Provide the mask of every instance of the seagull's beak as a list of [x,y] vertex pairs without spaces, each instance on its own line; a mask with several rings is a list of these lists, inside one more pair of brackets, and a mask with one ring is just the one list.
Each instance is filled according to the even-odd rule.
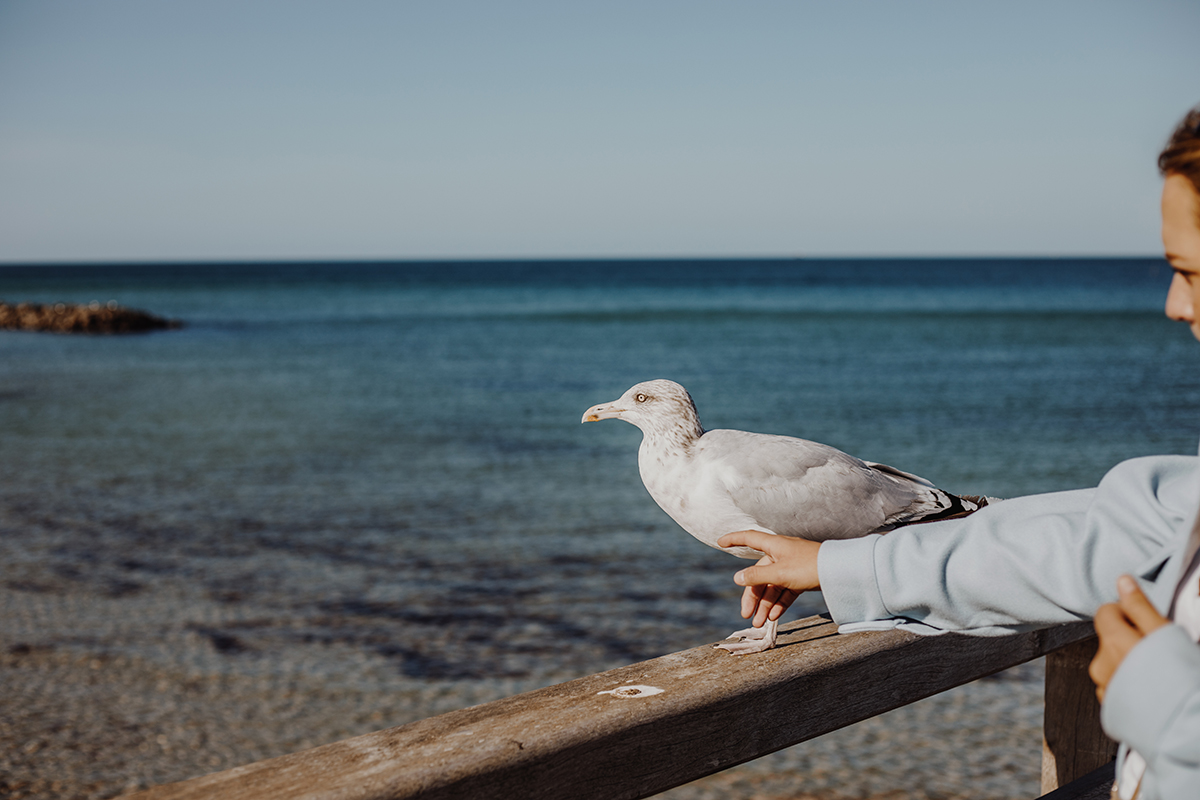
[[619,418],[625,409],[617,407],[617,403],[598,404],[588,409],[581,420],[583,423],[613,418]]

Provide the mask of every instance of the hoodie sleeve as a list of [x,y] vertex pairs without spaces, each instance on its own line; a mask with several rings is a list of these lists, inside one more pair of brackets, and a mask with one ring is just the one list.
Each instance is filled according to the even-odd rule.
[[1029,496],[996,503],[964,518],[901,528],[886,534],[823,543],[818,555],[818,571],[827,607],[843,632],[898,627],[926,634],[957,630],[982,635],[999,635],[1090,618],[1101,604],[1116,600],[1116,578],[1127,571],[1144,576],[1162,562],[1164,550],[1185,540],[1200,501],[1200,459],[1193,456],[1158,456],[1129,460],[1114,467],[1095,489]]

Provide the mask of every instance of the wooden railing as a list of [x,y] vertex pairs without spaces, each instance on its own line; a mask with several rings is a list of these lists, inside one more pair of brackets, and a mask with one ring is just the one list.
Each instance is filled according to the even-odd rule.
[[704,646],[394,728],[138,793],[139,800],[365,800],[501,798],[612,800],[647,797],[1049,653],[1047,669],[1043,793],[1091,773],[1097,785],[1104,775],[1093,771],[1111,761],[1116,747],[1098,729],[1098,706],[1085,670],[1096,645],[1090,624],[1076,623],[1002,638],[948,634],[928,638],[895,630],[840,636],[827,617],[811,617],[783,627],[777,649],[741,658]]

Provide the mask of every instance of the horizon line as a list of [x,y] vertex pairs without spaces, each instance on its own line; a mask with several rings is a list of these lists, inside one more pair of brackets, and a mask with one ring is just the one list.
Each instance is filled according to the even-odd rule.
[[0,268],[47,267],[160,266],[283,265],[447,264],[516,263],[677,262],[725,262],[884,261],[1024,261],[1129,260],[1164,260],[1162,253],[1147,254],[1114,254],[1092,255],[1081,254],[945,255],[807,255],[599,256],[505,256],[483,257],[450,256],[430,257],[246,257],[162,259],[145,258],[125,259],[31,260],[15,261],[0,260]]

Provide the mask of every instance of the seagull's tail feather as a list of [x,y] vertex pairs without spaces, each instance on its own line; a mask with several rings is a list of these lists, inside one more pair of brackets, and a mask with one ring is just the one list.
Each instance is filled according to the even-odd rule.
[[907,525],[964,517],[993,502],[997,502],[995,498],[967,495],[958,496],[940,489],[926,479],[884,464],[865,462],[876,473],[916,493],[914,500],[904,508],[888,515],[880,532]]
[[954,495],[939,489],[933,489],[938,496],[940,508],[931,509],[926,512],[918,513],[901,520],[895,520],[896,527],[912,524],[924,523],[963,517],[967,516],[995,501],[995,498],[966,495],[960,496]]

